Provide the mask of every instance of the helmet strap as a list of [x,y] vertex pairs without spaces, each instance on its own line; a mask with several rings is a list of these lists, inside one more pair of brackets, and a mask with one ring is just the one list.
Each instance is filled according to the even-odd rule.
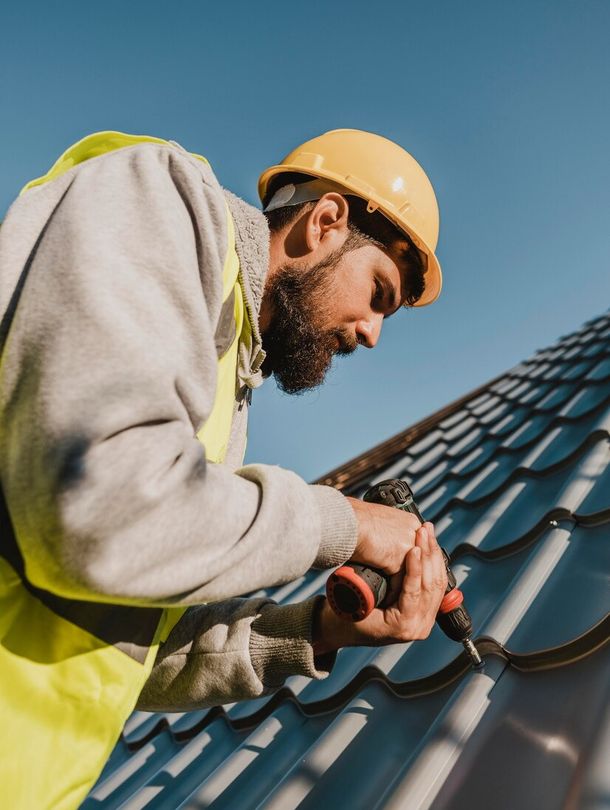
[[299,205],[306,202],[315,201],[319,200],[325,193],[332,192],[337,192],[343,194],[353,194],[354,192],[337,183],[329,180],[321,179],[314,179],[314,180],[298,184],[288,184],[278,189],[263,210],[266,213],[280,208]]

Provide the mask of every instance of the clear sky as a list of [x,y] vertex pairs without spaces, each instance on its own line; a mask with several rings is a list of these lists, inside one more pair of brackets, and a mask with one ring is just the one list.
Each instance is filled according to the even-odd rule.
[[605,309],[610,302],[610,47],[610,4],[605,0],[436,0],[301,2],[108,1],[102,4],[21,2],[3,5],[0,20],[0,218],[27,179],[41,175],[67,146],[91,131],[110,129],[168,137],[209,158],[222,184],[254,204],[258,173],[304,140],[331,128],[352,127],[378,132],[399,142],[425,167],[437,191],[441,212],[439,254],[445,281],[442,298],[430,308],[402,312],[387,321],[378,347],[341,360],[323,389],[300,398],[281,396],[270,381],[254,395],[247,460],[280,464],[311,479],[385,439],[498,374]]

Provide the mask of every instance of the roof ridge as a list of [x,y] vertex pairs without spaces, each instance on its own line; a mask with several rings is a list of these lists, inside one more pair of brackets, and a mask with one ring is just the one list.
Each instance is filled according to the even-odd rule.
[[551,527],[555,528],[558,523],[567,521],[584,528],[593,528],[610,522],[610,507],[590,514],[582,514],[571,511],[564,507],[554,507],[548,511],[532,528],[512,541],[496,548],[485,550],[466,542],[458,544],[449,554],[451,562],[455,562],[465,556],[472,556],[480,560],[495,561],[517,554],[539,541],[547,530]]

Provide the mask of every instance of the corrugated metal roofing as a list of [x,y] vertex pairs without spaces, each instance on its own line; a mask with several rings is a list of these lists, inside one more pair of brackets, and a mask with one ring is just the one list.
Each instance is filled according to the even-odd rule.
[[[610,314],[606,313],[464,398],[323,478],[352,494],[360,494],[374,481],[401,476],[411,483],[424,516],[435,522],[440,542],[451,553],[454,570],[472,616],[477,644],[486,664],[482,672],[473,672],[460,649],[435,628],[428,640],[380,648],[357,648],[340,651],[332,676],[319,683],[295,676],[273,697],[188,714],[134,714],[84,808],[317,808],[324,807],[457,810],[580,808],[601,810],[610,806],[610,615]],[[278,601],[293,602],[323,590],[328,572],[313,572],[271,593]]]

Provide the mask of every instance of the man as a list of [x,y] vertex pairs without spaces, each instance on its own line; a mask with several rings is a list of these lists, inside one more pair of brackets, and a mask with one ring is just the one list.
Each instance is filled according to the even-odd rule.
[[[29,183],[9,211],[0,232],[1,371],[0,375],[2,523],[0,554],[0,686],[3,721],[0,766],[3,789],[13,807],[76,807],[94,782],[134,706],[146,709],[183,710],[259,696],[279,686],[290,673],[325,678],[341,645],[389,643],[428,636],[447,582],[432,524],[421,525],[412,515],[347,498],[331,488],[308,485],[290,471],[263,465],[241,467],[250,392],[272,373],[287,392],[296,393],[321,383],[334,355],[377,344],[383,321],[401,306],[429,304],[440,294],[441,276],[435,253],[439,216],[432,187],[418,164],[397,145],[369,133],[339,129],[311,140],[262,175],[260,189],[266,215],[221,189],[206,160],[169,141],[115,133],[97,133],[72,146],[43,177]],[[356,625],[337,619],[321,596],[293,606],[235,596],[300,577],[311,565],[327,569],[350,559],[376,566],[395,577],[390,603]]]

